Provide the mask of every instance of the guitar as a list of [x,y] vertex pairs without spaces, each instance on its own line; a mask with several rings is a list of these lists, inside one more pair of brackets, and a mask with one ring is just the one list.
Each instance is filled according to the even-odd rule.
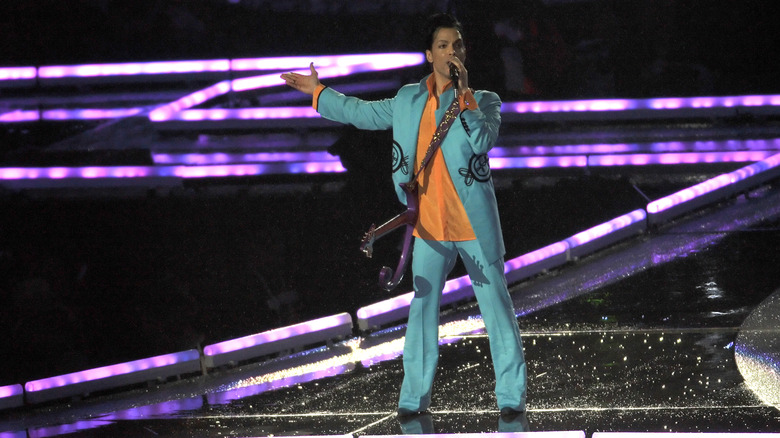
[[[402,280],[411,253],[414,227],[416,223],[418,212],[417,185],[419,176],[443,141],[450,127],[460,111],[457,86],[455,92],[455,97],[449,106],[432,137],[431,142],[417,172],[409,183],[398,184],[406,195],[407,210],[399,214],[378,227],[373,226],[364,234],[360,248],[370,259],[373,254],[373,242],[400,226],[406,225],[402,252],[396,269],[385,266],[380,270],[379,279],[379,285],[389,291],[393,290]],[[458,69],[451,65],[450,72],[452,79],[457,83],[459,74]]]
[[361,242],[360,250],[370,259],[373,254],[373,246],[374,242],[394,230],[402,226],[406,226],[403,243],[403,249],[397,266],[395,270],[389,267],[385,266],[380,270],[379,279],[379,285],[388,291],[393,290],[401,282],[407,266],[412,246],[413,231],[416,223],[418,212],[418,203],[416,189],[416,183],[406,184],[403,183],[399,185],[406,195],[407,205],[407,209],[389,220],[378,227],[372,224],[370,228],[364,235]]

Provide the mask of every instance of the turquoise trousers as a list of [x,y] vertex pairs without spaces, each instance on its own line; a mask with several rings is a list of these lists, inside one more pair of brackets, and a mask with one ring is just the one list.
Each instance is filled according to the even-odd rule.
[[499,409],[506,407],[521,411],[525,410],[527,372],[519,329],[503,270],[503,258],[488,266],[478,240],[458,242],[433,241],[415,238],[412,262],[414,297],[411,301],[403,355],[404,376],[400,392],[399,407],[413,411],[424,411],[430,406],[433,383],[439,356],[438,330],[441,294],[447,277],[460,254],[472,283],[489,339],[490,350],[495,372],[495,392]]

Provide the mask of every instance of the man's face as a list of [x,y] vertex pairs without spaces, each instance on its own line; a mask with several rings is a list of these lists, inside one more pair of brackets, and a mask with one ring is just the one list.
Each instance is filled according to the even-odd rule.
[[432,63],[433,71],[445,77],[449,77],[450,68],[449,64],[453,57],[457,57],[461,62],[465,62],[465,47],[460,33],[454,28],[440,28],[435,34],[432,47],[426,51],[426,58],[429,63]]

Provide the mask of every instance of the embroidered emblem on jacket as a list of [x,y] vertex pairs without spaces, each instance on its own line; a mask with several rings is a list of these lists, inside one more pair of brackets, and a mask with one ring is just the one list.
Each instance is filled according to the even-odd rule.
[[392,172],[394,173],[399,170],[406,176],[409,172],[408,165],[409,157],[403,155],[403,151],[400,145],[395,141],[393,141],[392,156]]
[[487,154],[481,154],[479,155],[474,155],[470,158],[468,169],[462,168],[459,169],[459,174],[464,177],[464,181],[467,186],[471,186],[474,181],[481,182],[486,182],[490,180],[491,174],[489,163],[489,159]]

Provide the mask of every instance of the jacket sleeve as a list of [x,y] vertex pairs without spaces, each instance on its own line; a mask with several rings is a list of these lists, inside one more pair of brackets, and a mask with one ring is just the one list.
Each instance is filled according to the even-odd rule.
[[475,96],[478,103],[478,108],[460,112],[460,119],[463,126],[466,131],[469,144],[475,155],[486,154],[495,144],[498,137],[501,120],[500,112],[502,103],[498,95],[492,92],[482,91],[478,91]]
[[338,122],[353,125],[359,129],[374,130],[383,130],[391,128],[395,98],[375,101],[367,101],[354,97],[346,96],[326,86],[320,93],[316,105],[317,110],[324,118]]

